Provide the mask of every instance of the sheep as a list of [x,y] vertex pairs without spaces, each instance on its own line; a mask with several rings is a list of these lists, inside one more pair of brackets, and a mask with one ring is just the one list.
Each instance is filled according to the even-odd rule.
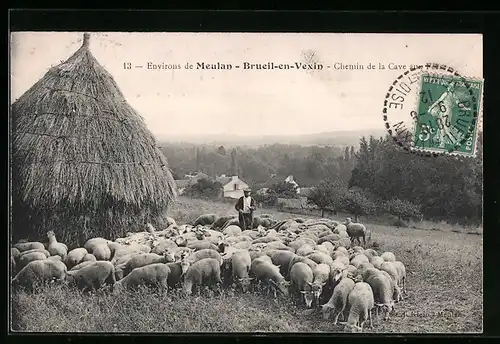
[[249,290],[251,278],[249,276],[250,269],[252,261],[250,256],[247,251],[240,251],[234,253],[231,258],[231,263],[232,277],[234,281],[239,283],[237,284],[241,286],[243,292],[247,292]]
[[237,225],[229,225],[223,230],[223,234],[229,236],[236,236],[241,235],[242,231],[240,227]]
[[290,271],[294,264],[298,262],[301,262],[307,264],[312,270],[316,267],[317,263],[310,259],[311,258],[304,257],[297,255],[295,255],[291,260],[289,264],[288,276],[290,275]]
[[363,280],[371,286],[373,293],[377,314],[381,308],[384,312],[384,320],[389,320],[389,314],[393,309],[394,305],[393,294],[391,283],[391,279],[386,277],[385,275],[379,272],[374,275],[369,276],[367,279],[363,278]]
[[223,216],[221,217],[220,217],[213,222],[211,226],[211,229],[216,230],[222,228],[225,224],[227,222],[230,220],[233,220],[238,218],[234,216]]
[[290,274],[290,285],[291,289],[295,291],[298,295],[302,294],[305,303],[307,308],[311,307],[314,300],[314,295],[312,289],[312,284],[314,279],[314,275],[312,269],[306,264],[301,262],[297,262],[291,269]]
[[315,251],[315,252],[312,253],[306,256],[308,258],[318,264],[323,264],[332,265],[333,263],[333,259],[327,254],[320,252]]
[[111,251],[108,245],[106,244],[97,244],[92,247],[92,253],[98,261],[109,261],[111,258]]
[[215,214],[202,214],[204,215],[200,215],[195,221],[194,220],[193,227],[195,227],[199,225],[206,226],[213,225],[213,224],[218,218],[219,217]]
[[318,238],[321,238],[331,234],[333,234],[331,230],[330,231],[329,229],[325,231],[320,233],[318,236]]
[[252,244],[259,244],[263,243],[266,244],[276,241],[281,242],[279,238],[270,236],[264,236],[266,237],[261,237],[257,238],[252,241]]
[[241,241],[243,242],[239,242],[233,245],[233,247],[239,249],[243,249],[248,250],[250,248],[252,244],[250,242],[246,241]]
[[394,264],[392,263],[394,262],[385,262],[381,264],[379,270],[384,271],[386,271],[390,276],[394,283],[397,284],[399,280],[399,275],[398,270]]
[[334,229],[333,232],[334,233],[340,234],[338,233],[342,232],[346,232],[347,230],[347,229],[346,225],[342,224],[339,223]]
[[307,256],[307,255],[312,253],[315,252],[314,248],[311,246],[307,244],[304,245],[300,247],[300,248],[296,250],[296,254],[302,256]]
[[37,242],[19,242],[15,244],[12,246],[21,252],[31,250],[34,249],[38,249],[45,250],[45,247],[43,243]]
[[403,299],[402,296],[401,290],[397,284],[386,271],[381,270],[380,273],[386,277],[391,283],[391,292],[392,298],[394,301],[395,304]]
[[320,244],[318,245],[327,249],[329,255],[332,255],[335,249],[335,247],[331,242],[327,241]]
[[265,249],[270,250],[283,250],[292,251],[292,249],[291,249],[280,241],[274,241],[267,244],[266,243]]
[[356,274],[356,272],[358,269],[352,265],[347,265],[343,271],[342,272],[342,277],[340,278],[354,277]]
[[252,222],[252,228],[256,228],[260,226],[267,228],[271,227],[272,225],[276,224],[276,220],[272,218],[268,217],[262,217],[262,215],[258,216],[253,217]]
[[375,257],[371,258],[370,262],[375,268],[379,269],[382,263],[386,262],[385,261],[382,257],[378,256],[373,256]]
[[348,257],[344,256],[341,256],[337,257],[334,261],[334,262],[338,262],[341,263],[345,265],[349,265],[350,263],[350,261]]
[[103,238],[97,237],[99,238],[92,238],[88,240],[87,241],[84,245],[84,247],[87,251],[91,253],[94,250],[95,246],[102,244],[108,244],[109,240]]
[[367,249],[364,249],[362,253],[368,257],[370,260],[373,257],[378,256],[378,252],[375,250],[371,248]]
[[291,242],[288,246],[296,250],[296,251],[301,247],[305,245],[310,245],[308,246],[314,247],[316,244],[317,243],[313,240],[309,238],[300,237]]
[[262,281],[265,285],[268,293],[269,293],[271,288],[273,289],[273,293],[276,298],[276,292],[278,291],[287,297],[288,293],[288,287],[289,283],[285,279],[283,275],[279,271],[279,266],[273,265],[271,261],[263,258],[265,257],[261,257],[252,261],[251,268],[251,272],[253,276],[255,276],[258,281]]
[[173,241],[169,239],[164,238],[160,238],[157,243],[153,245],[153,247],[149,253],[163,254],[169,250],[177,247],[177,244]]
[[44,260],[48,257],[42,252],[38,251],[34,251],[34,252],[27,253],[25,254],[21,254],[16,264],[16,268],[20,271],[21,270],[31,262],[33,261],[40,260]]
[[20,256],[21,252],[16,248],[15,247],[11,247],[11,256],[15,259],[16,259]]
[[95,262],[93,261],[86,261],[82,262],[74,266],[69,270],[71,271],[75,271],[80,269],[93,263]]
[[47,258],[51,256],[50,252],[45,249],[32,249],[30,250],[24,251],[19,254],[17,258],[18,260],[24,255],[35,252],[40,252],[44,254]]
[[347,228],[347,233],[351,240],[352,245],[356,239],[361,246],[361,243],[360,238],[363,238],[363,246],[366,246],[366,240],[367,230],[365,226],[363,224],[359,223],[355,223],[349,218],[347,218],[345,223]]
[[332,242],[337,241],[341,239],[340,235],[336,234],[330,234],[328,235],[318,239],[317,242],[317,244],[320,244],[324,242],[328,241]]
[[188,261],[186,260],[181,260],[183,261],[167,263],[166,265],[169,267],[170,271],[167,281],[168,285],[173,288],[175,287],[181,282],[182,278],[186,272],[190,265]]
[[142,253],[144,254],[139,254],[131,256],[129,260],[126,263],[123,269],[123,276],[128,275],[133,269],[157,263],[165,263],[174,262],[174,257],[170,254],[159,255],[152,253]]
[[223,283],[220,276],[221,272],[220,267],[220,263],[217,259],[211,258],[205,258],[200,260],[199,260],[189,266],[184,276],[183,289],[184,293],[189,295],[193,293],[193,288],[203,285],[212,285],[214,284],[219,285]]
[[204,249],[197,251],[188,256],[188,261],[192,264],[202,259],[208,258],[212,258],[217,260],[218,262],[219,260],[219,265],[222,265],[223,261],[223,260],[220,254],[216,250],[208,249]]
[[316,245],[314,248],[315,251],[324,253],[328,255],[332,254],[331,253],[326,247],[321,244],[320,245]]
[[359,267],[360,264],[365,263],[369,263],[369,258],[362,254],[359,254],[350,260],[350,264],[354,266]]
[[345,257],[348,259],[348,256],[342,251],[334,251],[331,255],[332,259],[335,260],[338,258]]
[[169,267],[163,263],[156,263],[134,269],[124,278],[113,284],[113,294],[116,295],[120,293],[124,290],[132,290],[142,285],[149,286],[159,286],[164,293],[168,288],[168,276],[170,273]]
[[328,320],[333,313],[333,325],[336,325],[338,320],[339,315],[343,314],[348,302],[348,297],[355,285],[355,283],[352,279],[348,278],[342,278],[335,288],[331,297],[328,302],[322,305],[322,314],[324,320]]
[[397,269],[398,275],[397,285],[401,287],[402,289],[403,294],[406,293],[406,282],[405,284],[406,276],[406,269],[404,264],[400,261],[397,261],[393,262],[394,267]]
[[60,261],[44,259],[42,260],[35,260],[30,262],[21,269],[12,281],[12,285],[15,286],[20,285],[28,288],[32,291],[37,286],[47,281],[54,279],[59,281],[63,281],[67,271],[67,267]]
[[248,250],[249,254],[252,260],[252,262],[256,259],[263,256],[267,257],[266,253],[261,251],[256,251]]
[[193,249],[191,250],[198,251],[204,249],[211,249],[217,251],[218,251],[219,248],[215,245],[208,241],[198,241],[198,242],[191,244],[188,245],[188,248]]
[[314,277],[312,285],[312,290],[314,298],[316,300],[316,304],[319,308],[319,299],[323,292],[323,288],[327,285],[330,279],[331,269],[330,265],[324,264],[318,264],[313,270],[313,275]]
[[359,331],[361,332],[364,324],[368,319],[371,329],[373,326],[371,312],[374,306],[374,295],[371,287],[368,283],[362,282],[357,282],[354,286],[348,297],[348,303],[350,306],[348,318],[344,330],[351,330],[352,332]]
[[53,231],[48,231],[47,233],[48,243],[49,241],[48,247],[48,251],[49,251],[51,255],[57,255],[61,256],[62,260],[65,260],[68,252],[68,249],[66,245],[62,243],[57,242],[55,234]]
[[80,263],[83,259],[88,253],[86,249],[84,248],[78,248],[71,250],[67,255],[66,260],[66,264],[69,269],[70,269]]
[[63,262],[62,258],[60,257],[62,256],[56,255],[55,256],[51,256],[47,258],[46,259],[54,261],[59,261]]
[[219,229],[222,231],[223,231],[228,227],[232,225],[238,226],[239,228],[239,219],[237,217],[233,217],[224,223],[224,225]]
[[68,271],[66,275],[66,282],[71,285],[72,284],[76,285],[78,289],[89,290],[96,290],[107,284],[112,286],[116,282],[115,277],[115,270],[113,264],[107,261],[99,261],[95,262],[91,262],[86,266],[74,271]]
[[336,260],[330,266],[330,278],[333,286],[334,285],[335,286],[342,277],[342,274],[346,267],[346,265],[345,264],[341,262]]
[[396,259],[395,255],[391,252],[387,251],[388,252],[384,252],[380,257],[385,260],[383,261],[390,262],[395,262],[396,260]]
[[279,266],[280,266],[280,273],[286,278],[284,279],[289,279],[289,275],[288,273],[291,261],[295,255],[293,252],[283,250],[279,250],[272,255],[271,260],[274,265]]

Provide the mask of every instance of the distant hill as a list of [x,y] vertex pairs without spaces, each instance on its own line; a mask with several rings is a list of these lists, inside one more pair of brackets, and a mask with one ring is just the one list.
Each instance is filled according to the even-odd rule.
[[385,136],[386,132],[383,128],[370,129],[357,131],[339,131],[299,135],[265,135],[243,136],[228,134],[191,135],[157,136],[159,142],[182,142],[198,144],[229,145],[262,146],[262,145],[278,143],[283,144],[291,144],[308,146],[312,145],[345,146],[358,145],[360,137],[372,135],[376,137]]

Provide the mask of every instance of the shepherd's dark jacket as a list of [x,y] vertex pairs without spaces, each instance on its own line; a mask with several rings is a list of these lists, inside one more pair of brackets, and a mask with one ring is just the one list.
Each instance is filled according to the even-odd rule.
[[[243,210],[244,200],[244,196],[243,196],[239,198],[235,206],[236,211]],[[251,196],[251,200],[250,205],[251,207],[255,207],[255,201]],[[250,209],[250,213],[253,214],[253,209]]]

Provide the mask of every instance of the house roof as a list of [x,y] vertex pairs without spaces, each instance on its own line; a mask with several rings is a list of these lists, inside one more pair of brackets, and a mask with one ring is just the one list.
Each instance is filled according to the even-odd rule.
[[[221,177],[217,177],[216,180],[218,182],[222,185],[224,186],[228,184],[228,183],[232,181],[232,177],[230,176],[219,176]],[[239,181],[248,185],[248,183],[240,178],[238,177],[237,177]]]
[[[274,176],[268,179],[265,183],[260,186],[262,187],[269,187],[275,184],[279,183],[284,182],[288,175],[284,176]],[[299,184],[298,183],[294,178],[295,183]]]

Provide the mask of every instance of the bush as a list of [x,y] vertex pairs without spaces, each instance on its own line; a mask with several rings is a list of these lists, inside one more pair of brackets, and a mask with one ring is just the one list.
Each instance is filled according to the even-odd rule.
[[184,192],[185,195],[190,197],[199,198],[211,199],[220,197],[222,193],[222,186],[219,182],[206,179],[200,179],[194,184],[187,187]]
[[281,182],[279,183],[273,184],[268,192],[272,195],[275,194],[277,197],[282,198],[297,198],[298,196],[297,192],[297,188],[294,184],[286,182]]
[[411,219],[421,219],[422,214],[421,213],[420,206],[410,202],[406,200],[401,200],[397,198],[394,198],[385,202],[383,206],[384,210],[389,213],[398,217],[399,220],[409,221]]
[[373,201],[368,193],[361,191],[357,191],[351,190],[346,193],[342,198],[342,207],[345,211],[350,213],[354,215],[354,221],[358,223],[359,216],[364,215],[374,214],[377,208],[377,204]]

